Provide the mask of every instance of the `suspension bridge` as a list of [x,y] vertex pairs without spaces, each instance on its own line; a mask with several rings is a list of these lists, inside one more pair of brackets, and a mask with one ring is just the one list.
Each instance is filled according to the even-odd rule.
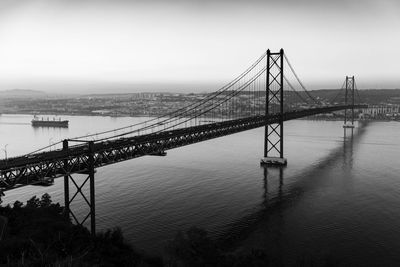
[[[344,110],[345,127],[353,127],[356,109],[368,107],[359,103],[359,97],[354,77],[347,77],[338,94],[331,100],[316,98],[307,90],[281,48],[279,52],[273,53],[268,50],[247,69],[233,80],[218,90],[209,94],[203,99],[161,116],[128,126],[64,140],[21,156],[0,160],[0,190],[5,191],[28,185],[51,184],[55,178],[64,177],[65,214],[72,217],[80,225],[90,218],[91,232],[95,234],[95,170],[101,167],[147,155],[165,156],[167,150],[265,126],[265,140],[262,163],[285,165],[283,129],[284,121],[296,119],[323,113],[327,113]],[[90,210],[85,218],[79,221],[69,206],[72,202],[80,193]],[[88,175],[80,184],[72,175],[77,173]],[[89,186],[89,198],[84,193],[83,186]],[[74,185],[75,193],[70,195],[70,185]],[[284,65],[288,67],[288,73],[284,72]]]

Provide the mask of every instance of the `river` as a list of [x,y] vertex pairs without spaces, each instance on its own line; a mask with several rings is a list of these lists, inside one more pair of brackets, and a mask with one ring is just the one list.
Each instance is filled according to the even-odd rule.
[[[148,156],[123,162],[98,169],[96,175],[96,200],[97,226],[100,230],[117,226],[121,227],[127,239],[135,246],[151,254],[160,254],[168,241],[180,230],[185,230],[192,226],[197,226],[208,230],[213,238],[233,240],[238,250],[247,250],[251,248],[262,248],[286,263],[292,263],[302,257],[333,257],[341,263],[360,266],[395,266],[400,260],[400,166],[398,158],[400,145],[400,122],[374,122],[364,125],[358,125],[353,134],[348,130],[345,139],[341,121],[329,121],[294,120],[285,123],[285,155],[289,161],[285,169],[263,168],[259,164],[263,149],[263,129],[261,128],[171,150],[166,157]],[[70,128],[34,128],[29,124],[33,116],[3,114],[0,118],[0,148],[7,146],[8,156],[29,152],[67,137],[83,135],[119,127],[144,120],[144,118],[126,118],[71,116],[62,116],[70,121]],[[54,201],[63,202],[63,179],[56,179],[55,184],[49,187],[25,187],[7,192],[3,200],[8,203],[18,200],[25,201],[30,197],[48,192]],[[81,198],[72,205],[73,212],[84,217],[88,211]]]

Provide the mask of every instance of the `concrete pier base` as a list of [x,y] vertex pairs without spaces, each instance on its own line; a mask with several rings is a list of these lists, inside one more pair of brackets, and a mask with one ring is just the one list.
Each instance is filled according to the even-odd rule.
[[343,128],[355,128],[354,124],[345,124],[344,123]]
[[262,158],[260,163],[261,165],[272,166],[286,166],[287,164],[287,160],[286,158],[274,157],[265,157],[267,158]]

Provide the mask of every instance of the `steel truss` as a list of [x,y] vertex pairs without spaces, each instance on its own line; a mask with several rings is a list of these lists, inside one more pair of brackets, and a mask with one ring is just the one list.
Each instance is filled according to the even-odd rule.
[[[92,143],[92,148],[87,144],[71,146],[66,150],[55,150],[48,152],[38,153],[28,157],[18,157],[7,161],[6,165],[4,161],[0,161],[0,190],[8,190],[27,185],[39,184],[53,180],[55,178],[69,176],[74,173],[84,173],[88,174],[93,160],[93,167],[97,168],[119,162],[143,156],[161,152],[171,149],[204,141],[272,124],[322,113],[327,113],[352,107],[349,105],[347,106],[334,106],[287,112],[283,114],[269,114],[269,116],[255,116],[210,124],[179,129],[163,132],[128,138],[122,138],[110,141],[98,142]],[[366,108],[368,105],[358,105],[354,108]]]
[[[355,96],[354,91],[355,93],[355,80],[353,75],[352,77],[346,76],[345,98],[345,105],[352,105],[351,110],[351,117],[350,119],[351,125],[354,125],[354,112]],[[348,109],[345,109],[344,123],[346,126],[347,121],[349,121],[348,118]]]
[[278,157],[283,159],[283,123],[284,119],[283,102],[284,99],[283,94],[283,79],[284,81],[283,68],[284,52],[282,48],[279,53],[271,53],[269,49],[267,51],[267,63],[266,86],[266,101],[265,114],[267,118],[274,114],[274,116],[278,116],[278,120],[273,124],[265,124],[264,151],[264,157]]
[[[87,175],[81,184],[72,176],[73,170],[72,166],[70,164],[71,161],[67,157],[63,159],[64,171],[64,204],[65,208],[64,213],[68,220],[71,216],[77,224],[83,225],[90,216],[90,230],[93,236],[96,232],[95,211],[95,181],[94,176],[95,172],[94,157],[94,141],[88,141],[87,144],[88,148],[88,152],[84,161],[86,164],[86,169],[78,173],[82,174]],[[71,203],[75,200],[78,195],[82,196],[82,197],[89,208],[89,211],[85,217],[80,221],[71,209]],[[63,140],[63,152],[68,155],[69,151],[68,140]],[[86,196],[84,191],[82,190],[89,180],[89,201]],[[76,191],[70,199],[70,190],[69,181],[71,181],[74,186]]]

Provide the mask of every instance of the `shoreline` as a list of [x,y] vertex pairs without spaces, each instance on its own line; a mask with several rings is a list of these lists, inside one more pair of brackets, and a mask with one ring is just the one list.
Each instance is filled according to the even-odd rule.
[[[26,113],[18,112],[13,113],[0,113],[0,117],[3,115],[29,115],[36,116],[34,115],[47,116],[76,116],[99,117],[122,118],[153,118],[160,117],[163,115],[159,114],[145,115],[147,114],[139,115],[120,114],[114,115],[101,114],[89,113],[44,113],[30,112]],[[344,118],[331,118],[327,117],[323,118],[317,118],[310,116],[309,117],[299,118],[297,120],[320,121],[344,121]],[[376,122],[388,122],[395,121],[400,122],[400,119],[366,119],[360,120],[356,119],[355,121]]]

